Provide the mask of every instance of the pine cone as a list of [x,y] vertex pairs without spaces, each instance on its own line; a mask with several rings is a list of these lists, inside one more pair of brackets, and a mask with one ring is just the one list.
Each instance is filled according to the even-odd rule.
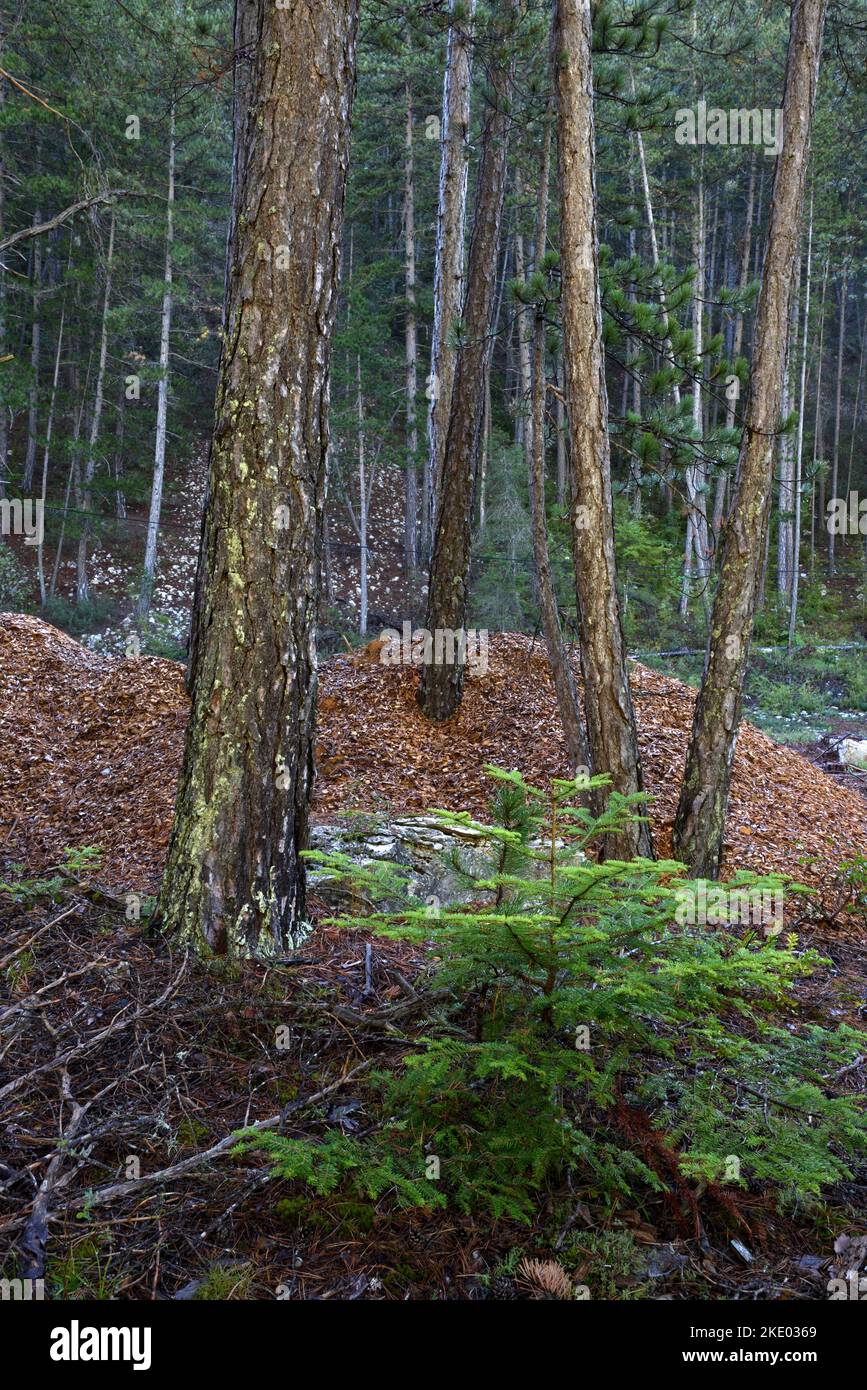
[[491,1277],[489,1288],[491,1297],[502,1301],[513,1301],[519,1297],[514,1281],[508,1276],[495,1275]]

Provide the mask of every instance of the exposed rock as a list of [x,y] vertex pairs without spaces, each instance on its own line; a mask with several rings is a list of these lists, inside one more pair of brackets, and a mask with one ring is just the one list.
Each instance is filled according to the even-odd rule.
[[[496,849],[481,831],[466,825],[445,825],[436,816],[418,815],[384,820],[379,823],[372,817],[360,817],[355,824],[348,820],[337,824],[321,824],[311,829],[310,848],[321,853],[342,852],[361,866],[389,862],[407,869],[407,891],[422,907],[426,905],[434,913],[441,907],[466,903],[479,896],[473,881],[490,876],[495,870]],[[346,892],[325,869],[315,869],[310,874],[311,885],[319,896],[341,908],[346,907]],[[396,898],[379,905],[387,909],[399,906]],[[365,905],[356,900],[355,907],[361,912]],[[585,858],[579,850],[575,858]],[[540,864],[540,873],[545,871],[545,864]]]
[[838,745],[838,756],[844,765],[867,772],[867,740],[846,738]]
[[[486,877],[491,871],[491,852],[480,832],[469,826],[443,826],[436,817],[420,815],[376,822],[374,818],[362,817],[355,825],[350,821],[315,826],[311,829],[310,848],[323,853],[338,852],[348,856],[360,865],[389,862],[407,869],[407,892],[435,912],[441,905],[468,902],[474,895],[473,885],[465,876]],[[314,870],[310,876],[311,885],[320,897],[345,907],[345,894],[325,870]],[[381,906],[397,906],[396,900]]]

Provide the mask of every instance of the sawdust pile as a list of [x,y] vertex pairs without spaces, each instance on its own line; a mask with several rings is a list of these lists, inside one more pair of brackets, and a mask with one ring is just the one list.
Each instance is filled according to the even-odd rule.
[[[23,862],[31,872],[56,862],[64,846],[99,845],[104,852],[101,880],[115,892],[155,890],[166,849],[188,708],[180,665],[156,658],[110,659],[87,652],[74,640],[33,616],[0,615],[0,712],[4,752],[0,766],[0,863]],[[543,646],[517,634],[491,637],[488,674],[469,677],[462,709],[447,726],[430,726],[415,703],[416,672],[360,657],[335,657],[321,669],[316,817],[323,820],[347,809],[421,811],[433,805],[484,814],[490,786],[482,770],[484,763],[520,768],[528,779],[543,783],[568,771]],[[798,755],[745,724],[739,733],[723,869],[782,870],[804,881],[829,881],[840,861],[867,848],[864,802]],[[670,854],[670,835],[695,695],[683,684],[636,663],[630,668],[646,787],[654,797],[652,812],[657,850]]]

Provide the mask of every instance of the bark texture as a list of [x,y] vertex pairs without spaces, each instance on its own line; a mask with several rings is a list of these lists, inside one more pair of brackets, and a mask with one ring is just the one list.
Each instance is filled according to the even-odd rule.
[[313,729],[316,688],[315,634],[326,474],[329,359],[336,303],[357,25],[357,0],[334,0],[327,6],[294,0],[281,8],[265,0],[237,0],[235,19],[236,84],[233,211],[228,254],[225,323],[191,647],[191,715],[160,905],[164,926],[198,948],[218,954],[265,954],[285,948],[304,918],[303,861],[313,777]]
[[452,332],[461,315],[464,293],[465,223],[470,149],[469,144],[472,38],[475,0],[470,1],[463,24],[455,16],[456,0],[451,0],[452,21],[448,33],[442,104],[440,166],[434,280],[434,313],[431,346],[431,367],[429,387],[428,454],[423,495],[422,523],[423,543],[427,554],[431,549],[449,418],[456,361]]
[[411,88],[406,84],[407,111],[406,118],[404,195],[405,295],[406,302],[405,337],[406,451],[405,475],[406,479],[405,504],[404,547],[405,566],[410,579],[414,576],[417,564],[417,477],[416,464],[418,445],[416,417],[417,371],[416,271],[415,260],[414,173],[413,136],[413,106]]
[[725,820],[750,641],[767,538],[773,483],[774,444],[779,428],[792,287],[799,254],[799,240],[810,135],[818,77],[826,0],[797,0],[792,11],[783,105],[783,144],[775,171],[765,258],[755,324],[753,363],[734,499],[723,539],[719,578],[701,689],[697,700],[682,789],[674,826],[674,850],[695,875],[716,878],[722,856]]
[[[563,636],[550,561],[546,509],[545,426],[546,383],[545,366],[546,327],[544,302],[536,307],[527,390],[530,398],[530,413],[526,423],[525,456],[527,460],[533,554],[541,623],[553,680],[571,775],[576,776],[580,768],[586,776],[589,771],[589,756],[572,669]],[[546,119],[539,169],[539,187],[535,226],[536,267],[537,271],[546,249],[550,163],[551,123]]]
[[[553,45],[560,175],[561,273],[566,407],[569,420],[569,470],[572,486],[571,525],[581,663],[585,689],[585,712],[592,771],[609,774],[614,789],[625,794],[642,791],[642,778],[616,583],[607,399],[602,341],[602,320],[598,271],[590,0],[556,0]],[[653,852],[647,825],[634,825],[605,845],[608,856],[629,857]]]
[[[449,629],[457,633],[464,629],[468,594],[474,482],[480,450],[496,288],[497,257],[507,172],[507,95],[509,79],[504,57],[500,51],[493,55],[490,70],[490,96],[483,123],[474,223],[468,262],[466,295],[463,308],[462,343],[458,351],[443,462],[430,573],[426,625],[431,634]],[[444,722],[456,712],[462,695],[464,664],[430,664],[423,668],[417,698],[427,718]],[[508,17],[512,6],[503,6]]]

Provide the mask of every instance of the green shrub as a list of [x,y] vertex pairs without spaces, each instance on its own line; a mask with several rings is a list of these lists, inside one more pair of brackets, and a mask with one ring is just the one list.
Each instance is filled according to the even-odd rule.
[[[589,854],[605,834],[635,817],[641,798],[612,795],[598,818],[580,804],[585,787],[560,780],[547,793],[525,784],[519,774],[489,769],[496,785],[493,824],[481,825],[465,814],[437,813],[445,825],[474,827],[490,848],[489,870],[472,882],[472,904],[432,915],[409,902],[403,911],[339,920],[346,926],[426,945],[436,961],[426,1033],[370,1079],[363,1139],[322,1126],[321,1138],[291,1138],[276,1133],[242,1134],[241,1147],[266,1151],[276,1174],[322,1194],[334,1192],[374,1199],[388,1193],[400,1204],[445,1205],[530,1221],[544,1189],[570,1173],[589,1195],[608,1199],[637,1190],[688,1193],[707,1182],[765,1182],[800,1198],[847,1176],[867,1137],[862,1116],[853,1099],[834,1097],[825,1078],[865,1049],[865,1037],[842,1024],[833,1032],[795,1020],[790,987],[819,960],[791,939],[746,926],[683,925],[679,907],[693,890],[673,861],[596,862]],[[395,866],[359,867],[341,855],[309,855],[368,899],[394,894]],[[743,874],[734,881],[741,889],[799,891],[779,878]]]

